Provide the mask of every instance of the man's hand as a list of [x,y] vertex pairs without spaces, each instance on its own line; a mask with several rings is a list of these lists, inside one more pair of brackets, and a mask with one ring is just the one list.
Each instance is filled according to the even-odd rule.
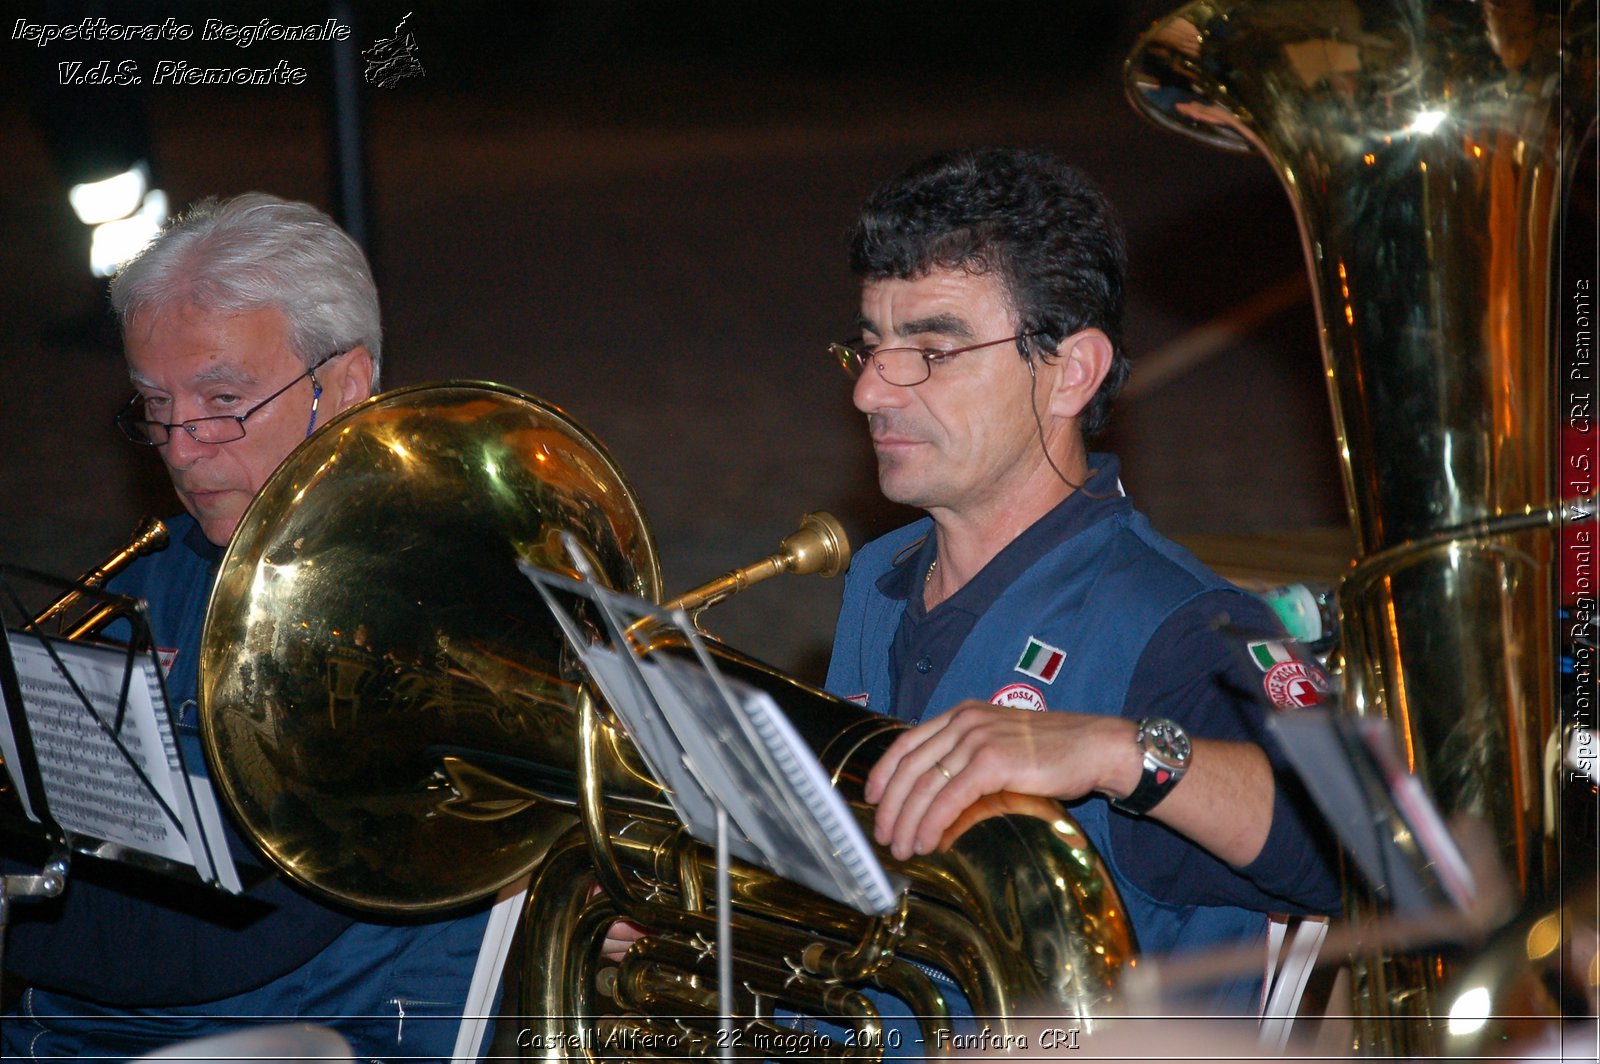
[[[620,962],[633,943],[648,934],[648,930],[626,919],[617,919],[608,927],[599,953],[604,960],[615,963]],[[587,896],[591,899],[601,892],[599,885],[594,885]]]
[[1137,726],[1124,718],[1000,707],[970,700],[899,736],[872,770],[866,783],[865,798],[878,805],[874,837],[899,859],[935,851],[945,831],[966,808],[981,797],[1005,790],[1070,800],[1100,789],[1120,798],[1137,786],[1141,765],[1133,738]]
[[[1009,791],[1070,801],[1092,793],[1123,799],[1139,785],[1143,756],[1134,740],[1137,724],[1123,717],[1014,709],[971,700],[899,735],[868,776],[864,797],[878,806],[874,837],[898,859],[934,852],[957,817],[982,796]],[[1251,743],[1193,739],[1193,760],[1183,780],[1148,814],[1238,868],[1258,857],[1271,827],[1275,786],[1264,751]]]
[[599,953],[603,959],[615,963],[620,962],[631,946],[649,932],[630,921],[619,918],[608,927]]

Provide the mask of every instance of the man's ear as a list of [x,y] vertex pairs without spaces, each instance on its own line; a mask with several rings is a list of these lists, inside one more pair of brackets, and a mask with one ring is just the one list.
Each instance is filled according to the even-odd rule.
[[1089,328],[1067,336],[1058,346],[1053,359],[1054,380],[1046,408],[1051,415],[1063,418],[1077,418],[1090,402],[1110,368],[1113,357],[1113,348],[1109,337],[1099,329]]
[[365,346],[357,346],[346,355],[343,378],[339,386],[339,410],[344,410],[363,401],[372,395],[373,361],[370,353]]

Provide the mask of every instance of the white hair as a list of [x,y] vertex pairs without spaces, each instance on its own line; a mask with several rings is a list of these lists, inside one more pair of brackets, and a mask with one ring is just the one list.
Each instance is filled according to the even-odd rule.
[[360,247],[325,213],[303,202],[288,201],[262,193],[248,193],[227,200],[202,199],[172,221],[141,253],[118,270],[110,288],[113,309],[123,329],[137,316],[180,305],[241,313],[273,308],[288,317],[294,351],[308,367],[326,356],[363,345],[371,354],[375,389],[381,362],[381,326],[378,296],[367,259]]

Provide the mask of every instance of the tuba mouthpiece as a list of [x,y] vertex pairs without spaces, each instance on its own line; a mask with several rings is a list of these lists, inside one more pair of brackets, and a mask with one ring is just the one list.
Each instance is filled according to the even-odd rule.
[[848,539],[838,520],[828,513],[819,511],[803,515],[799,528],[781,541],[778,551],[758,561],[731,571],[662,604],[665,610],[682,609],[695,619],[706,608],[771,577],[782,574],[834,576],[843,571],[851,555]]
[[839,521],[828,512],[818,511],[805,514],[798,529],[780,543],[780,556],[784,559],[786,571],[796,575],[817,575],[831,577],[838,575],[848,565],[851,555],[848,539]]

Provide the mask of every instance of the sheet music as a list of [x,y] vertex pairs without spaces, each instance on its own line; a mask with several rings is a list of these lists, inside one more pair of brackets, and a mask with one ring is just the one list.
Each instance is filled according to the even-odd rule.
[[10,781],[12,793],[16,795],[26,817],[36,823],[40,822],[40,816],[33,808],[28,789],[20,774],[21,756],[9,715],[0,714],[0,759],[2,759]]
[[[696,760],[712,760],[722,768],[710,792],[748,800],[724,802],[730,817],[758,853],[750,859],[823,894],[873,913],[892,909],[898,897],[850,810],[836,792],[824,769],[768,693],[710,672],[706,665],[668,657],[644,660],[642,667],[667,714],[684,718],[686,746],[704,747]],[[716,747],[702,741],[706,734],[692,708],[729,694],[743,715],[730,718],[737,724],[748,723],[750,731],[743,744],[720,731]],[[799,825],[814,825],[821,833],[797,831]],[[683,705],[675,712],[667,710],[673,700]],[[703,841],[708,840],[692,827],[690,831]],[[708,828],[714,836],[714,811]]]
[[[550,606],[571,645],[624,725],[693,837],[714,845],[717,805],[725,809],[734,828],[728,837],[729,852],[866,913],[888,912],[896,906],[901,887],[890,880],[847,804],[833,787],[819,762],[768,694],[722,675],[685,617],[661,614],[646,602],[593,585],[524,566]],[[639,658],[624,632],[625,624],[647,616],[680,632],[698,660],[668,655]],[[606,621],[614,645],[609,647],[590,640],[550,591],[574,593],[594,603]]]
[[[707,793],[708,782],[702,767],[714,760],[707,756],[690,756],[685,750],[676,762],[667,759],[668,755],[681,749],[666,706],[646,710],[650,696],[648,687],[633,689],[634,671],[612,649],[585,642],[578,651],[580,658],[613,709],[622,718],[627,731],[654,778],[667,787],[669,800],[681,819],[688,823],[715,822],[715,808]],[[748,847],[746,839],[733,839],[730,849],[742,859],[759,861],[759,856]],[[695,786],[678,786],[673,784],[685,771],[692,776]],[[574,629],[568,633],[569,639],[583,639]],[[699,741],[691,737],[689,743],[700,746]],[[622,694],[631,690],[633,697]],[[685,715],[679,712],[680,723]]]
[[1402,913],[1429,913],[1446,898],[1463,909],[1470,907],[1474,891],[1470,871],[1419,780],[1403,770],[1387,719],[1344,717],[1319,709],[1281,713],[1268,718],[1268,727],[1376,894]]
[[[120,722],[117,714],[129,653],[124,649],[52,640],[49,651],[37,636],[7,631],[8,642],[45,795],[53,819],[66,832],[108,842],[196,870],[201,877],[237,892],[242,888],[224,840],[221,817],[209,780],[186,774],[152,660],[135,658]],[[5,719],[7,766],[18,794],[26,794],[13,757],[17,744]],[[97,722],[72,688],[74,682],[101,718]],[[38,822],[38,813],[29,806],[28,815]],[[51,649],[67,673],[51,658]]]
[[794,796],[802,806],[814,812],[828,842],[823,852],[836,856],[843,864],[849,880],[864,884],[874,911],[886,911],[894,905],[898,895],[872,851],[863,832],[848,808],[839,798],[822,766],[810,752],[786,716],[765,691],[755,691],[755,698],[745,702],[746,711],[779,763],[780,772],[794,787]]
[[231,893],[243,893],[244,886],[227,845],[222,815],[210,778],[191,773],[187,776],[199,818],[199,831],[190,835],[199,840],[193,849],[196,871],[202,879],[215,883]]
[[1383,717],[1355,718],[1352,723],[1381,772],[1396,805],[1414,835],[1421,850],[1430,860],[1432,869],[1451,901],[1464,911],[1470,909],[1476,894],[1474,877],[1430,796],[1418,778],[1411,774],[1402,758],[1388,721]]

